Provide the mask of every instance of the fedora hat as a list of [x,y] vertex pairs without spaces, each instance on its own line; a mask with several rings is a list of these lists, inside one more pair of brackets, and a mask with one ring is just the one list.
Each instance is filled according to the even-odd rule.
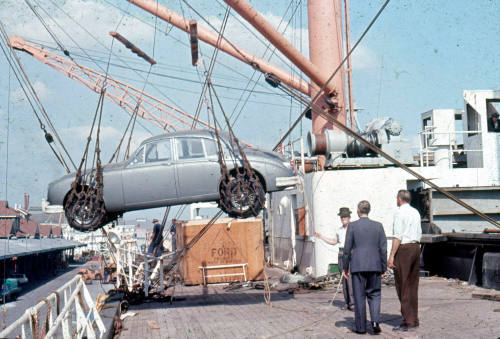
[[339,210],[339,211],[338,215],[342,217],[350,217],[350,216],[352,212],[348,209],[350,208],[345,207],[341,207]]

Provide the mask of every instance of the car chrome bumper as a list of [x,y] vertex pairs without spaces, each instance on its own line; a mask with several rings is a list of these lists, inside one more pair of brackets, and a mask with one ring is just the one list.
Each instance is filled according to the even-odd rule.
[[279,188],[285,188],[295,186],[300,184],[301,182],[301,180],[299,176],[294,176],[290,177],[276,177],[276,186]]
[[50,205],[50,204],[46,199],[42,199],[42,212],[44,213],[55,214],[64,212],[63,206],[61,205]]

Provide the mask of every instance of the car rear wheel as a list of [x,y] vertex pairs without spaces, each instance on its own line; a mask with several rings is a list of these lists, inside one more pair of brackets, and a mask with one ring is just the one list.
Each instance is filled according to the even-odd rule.
[[265,197],[265,192],[262,184],[255,174],[251,176],[236,174],[238,175],[232,175],[226,183],[221,184],[220,197],[220,203],[221,209],[231,217],[236,218],[247,218],[253,216],[257,216],[264,207]]

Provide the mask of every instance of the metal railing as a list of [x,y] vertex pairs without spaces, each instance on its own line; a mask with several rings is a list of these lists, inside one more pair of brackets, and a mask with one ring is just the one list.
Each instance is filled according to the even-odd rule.
[[140,252],[140,251],[135,241],[122,241],[121,243],[111,247],[112,254],[116,263],[117,272],[116,287],[117,289],[123,286],[130,292],[137,286],[141,286],[146,297],[149,295],[149,290],[151,286],[157,286],[161,292],[165,289],[164,265],[169,257],[173,256],[174,252],[167,253],[159,257],[154,256]]
[[455,153],[480,152],[484,151],[481,149],[457,149],[456,136],[458,135],[481,134],[481,131],[461,131],[443,132],[439,132],[433,131],[437,128],[433,126],[426,126],[424,130],[419,133],[420,137],[419,139],[420,147],[419,151],[420,163],[420,167],[427,167],[431,165],[431,155],[434,163],[434,157],[436,150],[437,146],[432,146],[430,141],[434,139],[436,135],[448,135],[448,140],[447,144],[448,146],[448,152],[449,168],[453,168],[453,164],[456,164],[453,160],[453,156]]
[[[24,338],[62,338],[66,339],[75,338],[103,338],[106,331],[104,324],[89,293],[81,276],[77,275],[61,287],[44,298],[34,306],[27,309],[23,315],[0,333],[0,338],[13,338],[17,337]],[[40,320],[44,317],[43,321]]]

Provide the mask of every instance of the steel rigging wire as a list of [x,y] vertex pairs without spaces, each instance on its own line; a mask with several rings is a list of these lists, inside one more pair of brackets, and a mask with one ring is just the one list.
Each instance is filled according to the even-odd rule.
[[[258,77],[254,84],[253,88],[247,96],[245,101],[242,105],[238,113],[233,120],[233,127],[240,116],[250,97],[252,93],[256,86],[255,84],[259,82],[263,73],[259,73]],[[292,13],[284,29],[282,34],[284,34],[289,26],[291,21],[295,16],[297,10],[300,5],[301,1],[300,0]],[[280,21],[277,27],[277,31],[280,28],[284,18],[293,4],[291,1]],[[271,55],[268,57],[268,61],[270,61],[272,57],[276,55],[279,56],[279,54],[275,54],[277,48],[276,47],[271,51]],[[266,46],[266,49],[261,57],[264,58],[272,43],[268,42]],[[250,84],[250,82],[253,78],[257,71],[255,68],[249,82],[247,84],[246,89]],[[231,114],[229,118],[231,120],[236,110],[237,106],[235,108]],[[287,63],[280,58],[285,64]],[[243,97],[243,92],[242,95]]]
[[[82,24],[76,20],[52,0],[49,0],[56,8],[66,15],[69,19],[83,30],[87,34],[100,45],[109,51],[109,48],[97,38],[86,28]],[[181,105],[177,104],[173,99],[168,96],[156,86],[150,85],[154,88],[164,97],[174,104],[174,105],[182,109]],[[110,53],[128,67],[132,70],[134,69],[125,61],[118,55],[111,51]],[[138,72],[134,71],[143,81],[148,80]],[[140,125],[143,127],[145,126]]]
[[[128,124],[119,143],[115,152],[109,162],[111,162],[115,156],[118,161],[118,156],[124,138],[132,121],[132,124],[130,130],[129,137],[123,160],[128,159],[130,153],[132,137],[137,119],[138,114],[138,110],[141,104],[142,98],[153,66],[156,62],[148,60],[146,57],[145,59],[150,63],[148,72],[138,99],[134,111]],[[108,65],[105,82],[107,78],[108,74],[111,57],[115,35],[113,37],[108,61]],[[155,23],[155,27],[153,39],[153,58],[155,53],[156,35],[156,21]],[[125,15],[124,13],[121,18],[116,27],[115,32],[117,31]]]
[[[51,121],[26,73],[23,68],[21,63],[14,49],[8,45],[8,36],[2,23],[0,20],[0,47],[11,68],[23,91],[39,123],[41,128],[45,134],[45,138],[56,157],[69,174],[69,168],[57,146],[52,144],[54,140],[53,136],[47,132],[46,128],[40,117],[41,114],[45,120],[51,131],[64,151],[74,168],[76,167],[70,155],[57,131]],[[37,112],[36,105],[40,111],[40,114]]]
[[[104,47],[106,50],[110,50],[105,45],[76,20],[52,0],[49,0],[58,10],[65,14],[68,18],[82,29],[100,45]],[[118,9],[125,14],[126,14],[156,29],[154,26],[141,19],[136,16],[132,15],[126,10],[124,10],[109,2],[109,1],[103,0],[112,6]],[[116,58],[125,64],[126,67],[135,72],[143,81],[145,79],[139,74],[139,70],[132,67],[125,61],[119,56],[113,53]],[[160,90],[157,85],[149,84],[155,89],[163,96],[179,108],[183,108],[178,104],[172,99]],[[247,78],[247,76],[228,66],[223,63],[218,63],[218,65],[228,69],[237,74],[243,77]],[[167,36],[171,38],[185,46],[189,46],[184,43],[170,35]],[[258,85],[266,89],[270,89],[269,88],[261,84]],[[189,8],[191,6],[188,4]],[[154,72],[151,74],[155,74]]]
[[[254,62],[244,55],[238,47],[231,42],[231,41],[224,37],[225,41],[245,60],[246,60],[247,64],[248,64],[255,69],[263,73],[264,73],[260,68],[258,64]],[[208,25],[218,34],[220,34],[220,31],[213,25],[202,15],[192,6],[185,0],[181,0],[194,12]]]
[[[265,50],[262,57],[264,58],[269,48],[270,43],[265,44],[265,43],[253,30],[249,29],[247,25],[238,18],[238,16],[232,14],[233,19],[234,18],[261,43],[266,46]],[[254,85],[253,88],[249,92],[249,93],[238,114],[239,115],[248,101],[249,97],[253,93],[257,83],[259,83],[260,75],[256,82],[252,80],[257,70],[254,70],[247,83],[245,87],[245,91],[247,91],[249,86],[253,81]],[[229,118],[231,120],[243,97],[244,92],[242,92]],[[284,18],[288,12],[289,8],[291,7],[291,3],[290,3],[280,21],[278,28],[279,29]],[[217,3],[223,8],[223,4],[218,0]],[[279,58],[282,62],[286,63],[287,62]]]
[[[125,13],[131,17],[134,18],[151,27],[155,27],[154,26],[139,17],[134,15],[127,11],[126,11],[112,3],[107,0],[102,0],[104,1],[113,7],[119,10],[120,11]],[[246,79],[248,78],[248,76],[229,66],[224,63],[218,62],[217,61],[218,66],[220,66],[227,69],[240,76]],[[183,42],[175,37],[169,34],[166,36],[172,39],[177,43],[189,48],[188,44]],[[258,87],[259,86],[265,89],[269,89],[270,88],[262,84],[258,83]],[[245,28],[250,31],[246,26]],[[169,32],[172,29],[170,28]]]
[[[66,36],[70,38],[73,43],[87,56],[87,58],[95,64],[100,68],[102,72],[106,73],[106,78],[109,73],[110,58],[108,56],[107,66],[106,70],[99,65],[97,61],[92,58],[76,41],[51,15],[48,11],[43,8],[39,3],[34,0],[37,4],[46,14],[61,30]],[[48,28],[48,25],[44,24],[43,18],[38,14],[34,8],[30,6],[35,14],[40,20],[49,33],[67,56],[79,67],[81,67],[73,58],[71,53],[65,48],[57,37],[55,33]],[[153,134],[150,129],[149,129],[140,122],[138,123],[141,127],[152,135]],[[125,15],[122,15],[117,28],[123,19]],[[100,43],[93,35],[92,37]],[[62,11],[56,4],[53,4],[57,7]],[[133,115],[125,111],[127,114]],[[66,15],[70,16],[69,15],[63,11]],[[25,0],[28,4],[28,0]],[[103,44],[101,44],[108,50]]]
[[[165,73],[155,72],[151,72],[151,75],[185,82],[198,84],[200,80],[190,79],[185,77],[170,75]],[[81,54],[75,53],[70,53],[75,57],[92,61],[99,63],[108,63],[104,60],[98,59],[103,57],[99,56],[92,56],[88,57]],[[254,89],[253,93],[266,95],[270,95],[288,98],[288,95],[276,92],[255,90]],[[25,40],[44,49],[58,50],[58,49],[43,43],[28,39]],[[138,68],[130,68],[120,64],[111,62],[110,64],[114,67],[133,70],[143,73],[147,73],[148,71]],[[246,92],[250,91],[243,88],[219,84],[214,84],[214,86],[227,89]],[[220,76],[212,76],[212,78],[218,78],[223,80],[238,81],[240,80],[238,79]],[[124,76],[120,74],[109,73],[115,77],[131,80],[136,80],[136,79]],[[172,68],[171,70],[183,73],[190,73],[192,72],[182,71],[177,68]],[[150,83],[160,87],[173,88],[168,86],[156,84],[152,82]],[[155,67],[169,69],[169,67],[163,67],[157,64]],[[255,81],[251,82],[255,84]]]
[[[8,201],[8,174],[9,162],[10,126],[10,106],[11,84],[11,69],[12,68],[8,67],[8,82],[7,105],[7,128],[6,141],[5,176],[5,201]],[[6,298],[6,293],[2,293],[2,329],[6,329],[6,319],[7,315]],[[3,260],[3,283],[2,290],[7,287],[6,284],[6,264],[7,260],[6,255]],[[8,246],[7,244],[10,239],[9,235],[6,234],[8,221],[7,223],[4,223],[4,234],[7,235],[7,239],[4,244],[4,253],[8,253]],[[12,221],[11,227],[14,222]]]
[[[195,120],[193,121],[192,128],[193,130],[196,126],[197,120],[199,116],[201,109],[204,97],[206,92],[207,86],[210,86],[211,78],[212,73],[215,65],[215,62],[217,58],[219,50],[218,46],[219,46],[223,36],[227,23],[230,12],[231,7],[227,6],[224,18],[222,24],[221,28],[221,32],[218,36],[217,42],[210,62],[208,70],[205,69],[205,81],[203,85],[202,92],[199,99],[197,110],[195,116]],[[206,65],[203,63],[204,67]]]
[[[68,56],[77,66],[81,68],[81,67],[74,59],[68,50],[63,45],[61,41],[57,36],[50,28],[46,23],[43,18],[32,5],[29,0],[25,0],[25,2],[30,8],[56,43],[66,56]],[[105,70],[95,61],[91,58],[81,46],[75,41],[71,35],[67,33],[65,29],[60,25],[59,25],[57,21],[53,19],[49,12],[48,12],[35,0],[35,2],[45,13],[63,32],[67,36],[75,43],[80,50],[90,58],[100,69],[106,73],[105,78],[106,81],[109,71],[110,57],[108,58],[107,69]],[[147,128],[141,125],[146,130],[152,134]],[[118,27],[122,20],[123,20],[124,15],[119,22]],[[121,145],[121,141],[119,145]],[[105,80],[103,86],[104,86]],[[135,125],[135,119],[134,122]]]
[[[277,149],[293,130],[306,114],[311,107],[311,106],[324,92],[327,86],[338,72],[360,43],[371,28],[390,1],[391,0],[386,0],[357,41],[341,62],[328,79],[318,91],[314,97],[310,101],[302,113],[290,128],[275,146],[273,150]],[[285,85],[281,84],[281,88]]]

